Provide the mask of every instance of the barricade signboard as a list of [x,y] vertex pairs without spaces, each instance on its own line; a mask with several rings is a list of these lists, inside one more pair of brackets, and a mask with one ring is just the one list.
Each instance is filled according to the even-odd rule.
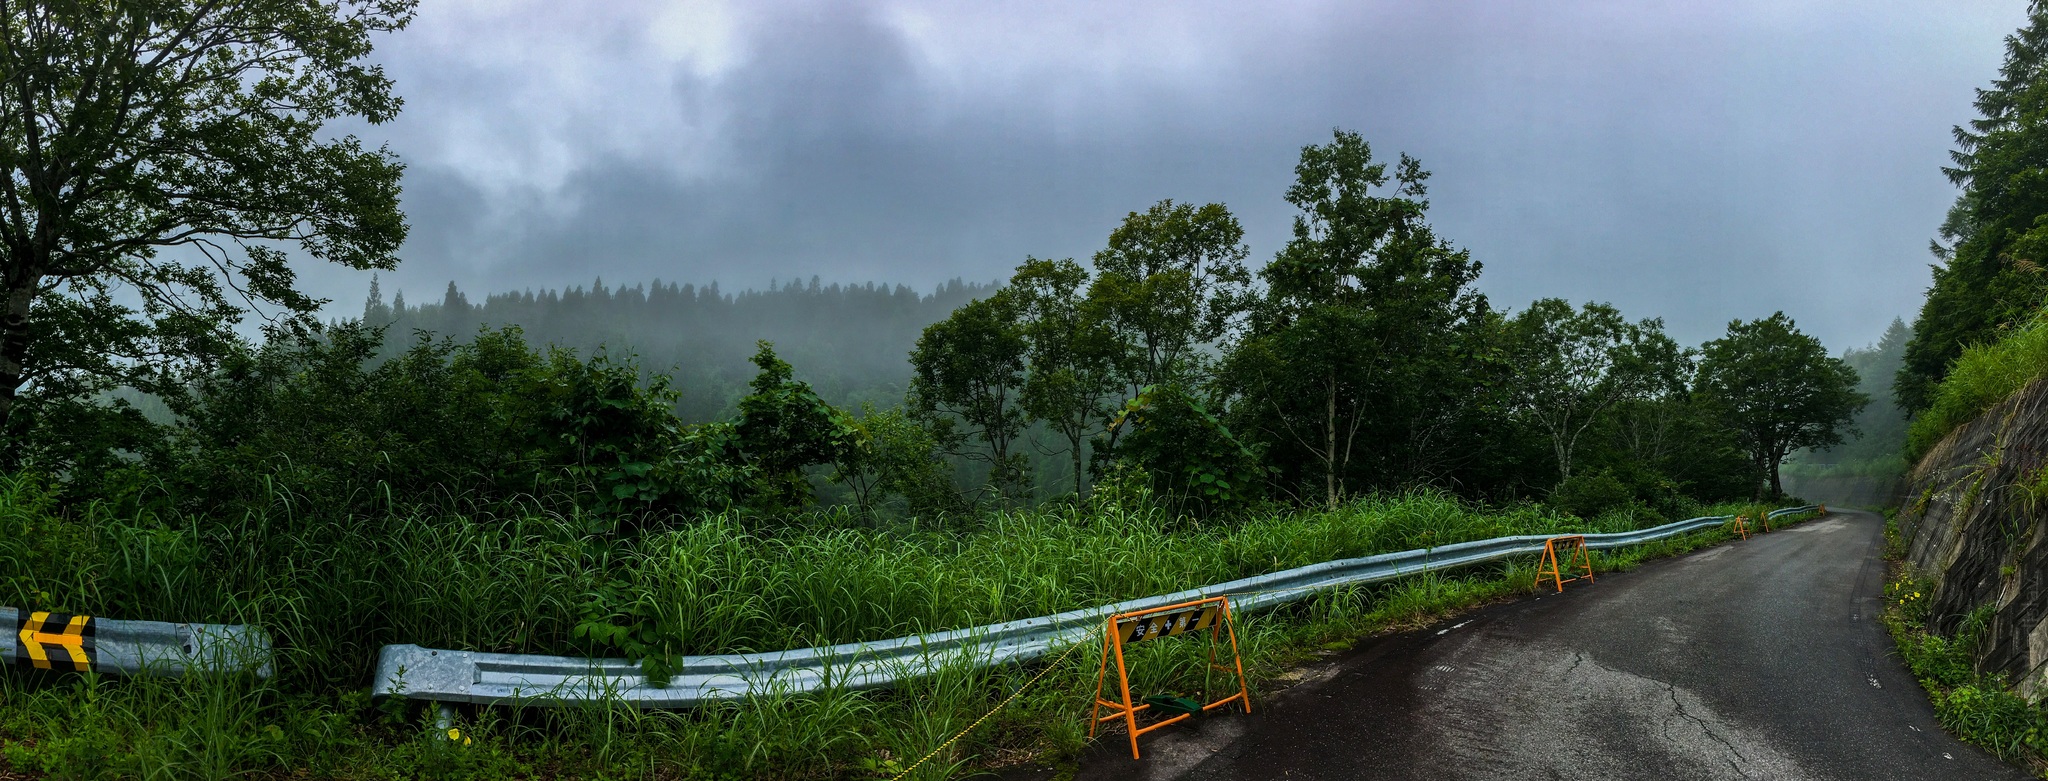
[[1115,632],[1127,643],[1135,642],[1210,628],[1220,613],[1220,605],[1212,604],[1185,609],[1170,613],[1161,613],[1146,617],[1130,617],[1117,623]]
[[[1098,675],[1098,687],[1090,718],[1090,738],[1103,721],[1124,720],[1134,759],[1140,758],[1137,736],[1193,717],[1196,713],[1210,711],[1237,701],[1248,714],[1250,705],[1228,597],[1218,596],[1110,616],[1105,625],[1102,663]],[[1209,643],[1203,695],[1208,697],[1207,684],[1209,672],[1224,672],[1236,680],[1236,692],[1204,705],[1168,695],[1154,695],[1137,702],[1132,696],[1124,651],[1125,644],[1192,633],[1207,631]],[[1107,670],[1113,653],[1117,665],[1120,702],[1103,699]],[[1183,711],[1178,715],[1142,727],[1138,726],[1137,713],[1155,708]],[[1226,667],[1217,663],[1218,644],[1227,637],[1232,664]],[[1104,707],[1112,711],[1108,716],[1100,715]]]
[[[1593,569],[1583,535],[1551,537],[1547,542],[1536,574],[1535,585],[1539,587],[1546,574],[1552,579],[1558,592],[1563,592],[1563,583],[1583,579],[1593,582]],[[1565,568],[1584,573],[1571,578],[1562,578],[1561,574]],[[1560,552],[1565,558],[1561,561]]]

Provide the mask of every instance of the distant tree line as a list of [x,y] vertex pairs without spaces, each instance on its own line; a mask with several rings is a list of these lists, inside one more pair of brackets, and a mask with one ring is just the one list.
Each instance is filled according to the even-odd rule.
[[1872,477],[1902,476],[1906,467],[1902,452],[1907,436],[1908,418],[1905,411],[1895,403],[1891,391],[1904,363],[1906,347],[1912,338],[1912,331],[1901,319],[1895,319],[1877,342],[1864,347],[1844,350],[1840,356],[1858,375],[1857,391],[1872,400],[1851,420],[1850,433],[1840,445],[1802,452],[1793,459],[1808,474],[1849,473]]
[[442,296],[409,303],[401,290],[387,302],[374,280],[361,322],[388,329],[388,342],[379,352],[386,358],[404,352],[420,335],[468,337],[486,329],[515,325],[544,342],[589,354],[601,349],[615,357],[632,357],[646,370],[672,378],[678,416],[697,423],[731,415],[747,390],[756,340],[768,340],[826,396],[853,407],[862,402],[896,404],[906,393],[909,373],[905,355],[923,328],[966,302],[988,295],[996,285],[952,280],[923,295],[903,285],[824,285],[815,276],[807,282],[792,280],[760,290],[724,291],[715,283],[704,285],[656,281],[645,285],[607,286],[601,279],[586,287],[489,294],[475,304],[451,282]]

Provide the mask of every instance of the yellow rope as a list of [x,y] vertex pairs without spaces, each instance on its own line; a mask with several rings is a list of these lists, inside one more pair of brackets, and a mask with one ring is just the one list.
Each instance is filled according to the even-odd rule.
[[1050,663],[1047,667],[989,711],[890,780],[899,781],[908,776],[924,763],[949,747],[1013,701],[1048,673],[1059,666],[1074,650],[1080,648],[1083,644],[1078,643],[1070,646]]

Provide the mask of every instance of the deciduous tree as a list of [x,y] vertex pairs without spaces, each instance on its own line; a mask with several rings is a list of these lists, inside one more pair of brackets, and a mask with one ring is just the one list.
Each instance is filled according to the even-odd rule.
[[398,201],[401,166],[392,153],[325,129],[330,121],[354,117],[376,124],[393,119],[401,106],[381,68],[367,63],[373,35],[402,28],[414,14],[414,0],[282,0],[70,2],[0,0],[0,165],[6,169],[0,188],[0,422],[8,419],[23,391],[74,397],[122,384],[144,384],[173,358],[206,354],[232,340],[231,326],[254,307],[286,325],[305,325],[321,303],[298,289],[284,249],[351,268],[392,268],[406,229]]
[[1093,259],[1097,275],[1087,294],[1092,317],[1110,331],[1118,348],[1114,363],[1129,398],[1148,385],[1190,381],[1198,346],[1222,339],[1248,303],[1251,274],[1242,263],[1248,254],[1241,225],[1222,204],[1192,205],[1163,200],[1142,213],[1130,212]]
[[1004,289],[988,297],[973,301],[954,311],[947,319],[926,328],[910,355],[913,372],[909,400],[912,410],[932,421],[946,441],[955,439],[949,431],[955,420],[973,429],[962,434],[982,440],[986,451],[963,450],[961,456],[986,462],[990,467],[990,485],[1000,493],[1014,494],[1023,488],[1023,455],[1012,451],[1029,417],[1021,405],[1029,343],[1020,324],[1021,312],[1015,295]]
[[1818,340],[1797,330],[1795,323],[1781,312],[1751,322],[1731,321],[1726,335],[1703,346],[1697,390],[1715,406],[1759,469],[1767,476],[1771,496],[1782,496],[1779,468],[1786,455],[1800,448],[1826,448],[1840,443],[1847,424],[1868,400],[1856,390],[1858,378],[1851,366],[1829,354]]
[[1111,333],[1084,305],[1084,287],[1088,281],[1088,272],[1070,259],[1053,261],[1031,258],[1017,268],[1006,291],[1018,303],[1021,329],[1026,342],[1028,371],[1019,402],[1028,416],[1043,422],[1064,439],[1071,462],[1075,496],[1084,495],[1085,445],[1091,434],[1103,427],[1107,411],[1103,402],[1112,389],[1114,356]]
[[[1364,431],[1373,451],[1407,450],[1419,439],[1418,432],[1452,415],[1440,403],[1438,383],[1458,373],[1444,370],[1459,361],[1459,336],[1488,312],[1485,299],[1469,288],[1481,268],[1469,255],[1437,237],[1424,220],[1427,171],[1404,154],[1393,168],[1374,160],[1369,145],[1356,133],[1338,130],[1330,144],[1304,147],[1287,198],[1299,211],[1293,222],[1293,237],[1261,274],[1268,290],[1253,309],[1247,332],[1232,348],[1223,387],[1276,451],[1305,455],[1320,475],[1325,502],[1335,504],[1346,491],[1345,480]],[[1302,478],[1301,464],[1281,463]]]
[[1511,360],[1517,373],[1514,384],[1518,406],[1550,439],[1561,482],[1570,479],[1581,437],[1617,405],[1653,390],[1658,370],[1668,370],[1677,346],[1662,334],[1660,321],[1628,322],[1613,306],[1590,302],[1575,310],[1564,299],[1539,299],[1510,320]]

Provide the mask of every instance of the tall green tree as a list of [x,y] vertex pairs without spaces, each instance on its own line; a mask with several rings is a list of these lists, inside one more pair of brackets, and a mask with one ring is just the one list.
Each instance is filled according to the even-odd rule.
[[1072,260],[1043,260],[1031,258],[1017,268],[1006,291],[1018,303],[1021,330],[1027,344],[1027,375],[1019,400],[1028,416],[1043,422],[1064,440],[1073,471],[1073,487],[1076,497],[1085,494],[1085,450],[1088,439],[1106,420],[1105,397],[1112,391],[1114,354],[1111,334],[1084,304],[1084,290],[1088,280],[1088,272]]
[[2030,3],[2027,24],[2006,39],[2006,57],[1999,76],[1988,89],[1978,89],[1975,107],[1980,116],[1953,131],[1957,146],[1945,174],[1962,190],[1931,246],[1938,260],[1931,289],[1912,328],[1912,337],[1893,387],[1898,405],[1916,413],[1931,403],[1933,389],[1965,347],[1994,340],[2003,329],[2027,319],[2048,293],[2048,178],[2040,174],[2048,168],[2048,6],[2038,0]]
[[[990,470],[989,486],[1001,495],[1019,494],[1024,484],[1024,457],[1013,449],[1030,417],[1021,405],[1029,344],[1021,324],[1022,311],[1014,293],[1004,289],[985,298],[974,300],[954,311],[947,319],[926,328],[910,354],[913,374],[909,396],[910,408],[933,424],[942,442],[953,443],[968,437],[980,439],[986,450],[959,450],[962,457],[987,463]],[[958,433],[955,424],[965,424],[971,430]]]
[[1457,416],[1442,405],[1460,390],[1460,336],[1484,322],[1489,311],[1484,298],[1471,289],[1481,265],[1436,236],[1424,220],[1427,171],[1404,154],[1394,166],[1374,160],[1369,145],[1356,133],[1338,130],[1329,144],[1304,147],[1286,200],[1298,209],[1290,241],[1261,272],[1267,294],[1253,307],[1246,334],[1232,346],[1221,386],[1235,400],[1236,412],[1259,434],[1280,467],[1296,481],[1318,480],[1325,503],[1334,504],[1349,491],[1347,480],[1364,441],[1384,473],[1399,459],[1424,451],[1439,424]]
[[1781,312],[1750,322],[1732,321],[1725,336],[1703,345],[1697,391],[1713,404],[1768,482],[1770,496],[1781,496],[1780,466],[1788,453],[1803,448],[1825,448],[1839,444],[1851,419],[1869,400],[1856,391],[1858,376],[1844,361],[1829,355],[1818,339],[1800,332],[1793,321]]
[[742,453],[765,485],[765,495],[779,508],[804,507],[811,499],[811,487],[802,470],[810,466],[837,463],[847,449],[855,445],[858,431],[849,417],[821,400],[808,383],[794,379],[792,366],[778,357],[769,342],[760,341],[753,361],[759,372],[750,385],[751,392],[739,402],[740,418],[735,430]]
[[1192,205],[1163,200],[1142,213],[1130,212],[1093,259],[1097,275],[1087,294],[1091,317],[1110,331],[1117,349],[1113,364],[1130,398],[1145,386],[1191,381],[1199,346],[1221,340],[1248,305],[1251,275],[1243,263],[1248,253],[1239,221],[1221,204]]
[[126,0],[112,3],[25,0],[0,3],[6,45],[0,48],[0,163],[7,171],[0,193],[0,423],[7,420],[24,392],[61,397],[154,382],[172,357],[214,354],[233,340],[231,326],[253,308],[289,326],[306,326],[321,303],[298,289],[283,247],[294,247],[310,259],[358,269],[393,268],[406,228],[398,202],[401,165],[389,151],[325,131],[329,121],[353,117],[377,124],[393,119],[402,104],[380,68],[367,63],[373,35],[403,28],[414,14],[414,0],[232,0]]
[[1668,357],[1676,344],[1662,338],[1661,321],[1628,322],[1612,305],[1590,302],[1575,310],[1563,299],[1542,298],[1510,320],[1511,362],[1516,369],[1515,394],[1517,405],[1550,440],[1561,482],[1570,479],[1581,438],[1615,406],[1652,389],[1654,361]]
[[1638,335],[1625,355],[1635,376],[1635,392],[1619,400],[1612,413],[1617,444],[1630,460],[1659,469],[1666,469],[1673,454],[1678,451],[1684,425],[1688,417],[1695,417],[1690,391],[1697,370],[1698,352],[1681,346],[1663,331],[1661,320],[1647,319],[1638,324]]

